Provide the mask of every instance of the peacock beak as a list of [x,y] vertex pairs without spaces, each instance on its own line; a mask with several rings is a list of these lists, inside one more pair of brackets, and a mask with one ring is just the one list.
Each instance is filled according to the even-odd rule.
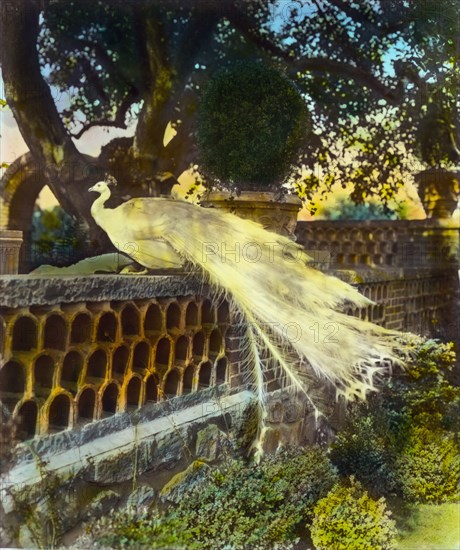
[[88,192],[92,192],[96,191],[95,186],[93,186],[89,188],[88,191]]

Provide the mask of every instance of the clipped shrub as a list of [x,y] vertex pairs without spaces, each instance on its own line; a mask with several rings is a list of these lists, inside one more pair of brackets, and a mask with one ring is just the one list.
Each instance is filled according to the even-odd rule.
[[460,448],[454,435],[448,432],[440,430],[432,431],[425,427],[414,426],[412,430],[407,444],[396,461],[396,473],[402,487],[403,495],[408,501],[420,503],[438,503],[460,499]]
[[391,518],[391,513],[387,508],[384,498],[377,500],[371,498],[358,481],[350,476],[349,485],[337,485],[322,499],[314,506],[314,516],[311,526],[311,539],[318,550],[377,550],[390,550],[395,548],[396,538],[397,533],[395,523]]
[[233,461],[214,470],[208,470],[206,479],[183,499],[176,511],[178,516],[193,536],[193,540],[199,543],[201,548],[210,549],[221,548],[244,549],[248,548],[257,549],[290,548],[297,538],[297,531],[311,515],[315,502],[329,491],[337,480],[337,475],[329,460],[322,450],[315,448],[305,450],[291,449],[266,458],[260,465],[247,465],[238,461]]
[[198,122],[198,140],[202,169],[213,179],[212,186],[220,182],[226,185],[248,189],[264,189],[272,185],[279,186],[297,159],[300,147],[308,132],[309,118],[305,102],[295,85],[280,72],[262,63],[251,61],[239,61],[216,72],[207,85],[201,101]]

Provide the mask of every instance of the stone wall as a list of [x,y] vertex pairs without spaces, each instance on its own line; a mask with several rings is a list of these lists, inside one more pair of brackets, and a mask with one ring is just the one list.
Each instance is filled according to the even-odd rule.
[[457,264],[460,256],[459,237],[460,228],[457,223],[450,220],[341,221],[340,221],[319,220],[312,222],[298,222],[296,231],[297,241],[308,250],[331,252],[330,267],[337,269],[348,267],[386,269],[390,267],[427,269],[453,266]]
[[[172,476],[201,460],[217,461],[230,443],[245,448],[253,441],[258,422],[242,355],[243,333],[229,304],[201,282],[183,275],[142,276],[97,275],[81,277],[0,276],[0,395],[3,421],[10,416],[18,420],[21,440],[9,471],[0,480],[2,522],[9,527],[6,542],[34,546],[54,540],[86,519],[107,512],[111,506],[152,500]],[[458,294],[458,229],[444,222],[300,222],[296,237],[315,258],[317,267],[352,284],[376,303],[347,313],[393,329],[459,340],[457,320],[454,309]],[[344,402],[335,405],[332,394],[328,425],[320,425],[306,401],[282,392],[283,380],[275,364],[266,372],[265,385],[269,394],[267,424],[263,442],[265,450],[274,451],[279,444],[325,442],[343,418]]]
[[329,221],[299,222],[296,231],[297,241],[310,252],[317,267],[356,285],[364,295],[375,301],[376,305],[357,311],[347,312],[391,329],[447,338],[459,341],[459,331],[456,325],[456,315],[453,309],[458,293],[458,265],[460,256],[459,233],[460,229],[457,224],[449,220],[399,220],[395,221]]
[[[58,286],[75,287],[75,293],[87,284],[82,278],[59,280],[41,279],[42,298],[35,296],[35,305],[23,298],[15,307],[8,307],[7,289],[0,312],[1,341],[0,400],[14,418],[20,419],[20,435],[24,439],[82,425],[122,411],[136,409],[144,404],[183,395],[226,382],[228,377],[225,337],[229,322],[229,307],[225,301],[213,302],[206,295],[170,296],[146,297],[142,300],[121,299],[120,289],[111,297],[120,299],[94,301],[91,284],[86,291],[86,296],[78,296],[76,301],[48,305],[50,291],[60,294]],[[132,278],[116,277],[121,288],[137,284]],[[19,285],[24,289],[37,284],[37,279],[23,278]],[[158,282],[151,278],[152,287]],[[9,295],[9,301],[14,300],[14,295]]]

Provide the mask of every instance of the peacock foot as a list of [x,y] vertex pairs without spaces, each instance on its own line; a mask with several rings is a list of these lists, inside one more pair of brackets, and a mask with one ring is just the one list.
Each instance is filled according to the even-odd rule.
[[122,269],[119,274],[136,275],[145,275],[149,272],[147,268],[140,269],[140,270],[136,268],[137,267],[132,264],[130,264]]

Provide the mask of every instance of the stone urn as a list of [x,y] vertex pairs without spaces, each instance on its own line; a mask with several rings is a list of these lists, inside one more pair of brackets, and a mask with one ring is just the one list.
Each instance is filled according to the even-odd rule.
[[233,194],[228,192],[210,191],[201,202],[201,206],[218,208],[237,215],[245,219],[249,219],[259,223],[266,229],[288,237],[292,240],[295,240],[295,230],[297,223],[297,217],[302,205],[301,200],[295,195],[286,195],[279,200],[275,200],[275,194],[270,192],[250,191],[244,191],[239,195]]
[[417,186],[418,194],[424,207],[427,218],[438,219],[450,219],[456,207],[457,209],[460,190],[458,173],[440,169],[432,168],[416,174],[415,179]]
[[23,235],[22,231],[2,229],[0,229],[0,275],[13,274],[17,274],[19,265],[19,254],[23,239]]

